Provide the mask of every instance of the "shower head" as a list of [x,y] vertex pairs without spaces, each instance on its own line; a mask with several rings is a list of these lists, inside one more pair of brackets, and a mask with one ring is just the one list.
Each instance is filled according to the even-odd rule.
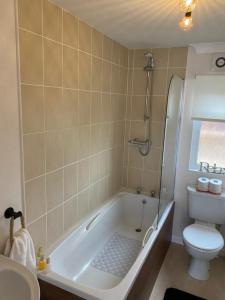
[[152,53],[148,52],[143,55],[146,57],[147,61],[147,63],[145,67],[144,66],[144,71],[148,72],[149,71],[153,71],[154,67],[154,59]]
[[146,58],[153,57],[152,53],[148,52],[147,51],[144,55]]

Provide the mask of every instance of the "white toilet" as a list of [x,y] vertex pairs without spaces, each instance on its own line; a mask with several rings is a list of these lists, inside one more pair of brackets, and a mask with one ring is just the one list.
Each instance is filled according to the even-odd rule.
[[183,238],[185,247],[191,258],[191,260],[188,272],[194,278],[200,280],[207,280],[209,277],[209,262],[216,257],[225,244],[222,236],[216,228],[216,225],[225,224],[225,193],[218,195],[214,195],[196,191],[195,187],[188,186],[188,209],[190,217],[195,220],[194,224],[187,226],[183,232]]

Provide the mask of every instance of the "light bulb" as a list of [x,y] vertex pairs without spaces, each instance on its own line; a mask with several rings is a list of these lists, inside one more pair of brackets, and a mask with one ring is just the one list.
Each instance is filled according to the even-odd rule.
[[193,26],[193,22],[192,18],[191,13],[186,13],[185,16],[179,23],[180,28],[184,30],[185,31],[186,31],[190,30]]
[[187,12],[191,12],[195,9],[197,2],[197,0],[180,0],[180,7],[181,11],[187,13]]

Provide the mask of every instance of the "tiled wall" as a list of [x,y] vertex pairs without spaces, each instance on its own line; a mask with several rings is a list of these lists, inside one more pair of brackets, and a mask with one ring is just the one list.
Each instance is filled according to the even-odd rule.
[[124,138],[128,61],[128,50],[92,28],[77,18],[46,0],[18,0],[19,45],[20,59],[21,95],[23,142],[25,201],[26,218],[36,246],[50,247],[79,220],[119,190],[122,184],[122,167]]
[[[147,192],[154,191],[159,192],[160,169],[162,154],[164,123],[166,107],[168,87],[172,74],[177,74],[183,78],[185,77],[187,54],[187,48],[164,48],[162,49],[153,49],[129,50],[128,92],[126,118],[125,148],[124,161],[124,185],[130,188],[142,187],[143,191]],[[143,54],[149,51],[152,53],[155,61],[155,65],[152,83],[152,118],[151,122],[152,140],[152,147],[148,156],[144,157],[140,155],[136,146],[126,144],[129,138],[139,138],[144,139],[148,138],[148,132],[145,124],[143,120],[144,112],[144,106],[146,86],[146,75],[143,69],[147,61]]]

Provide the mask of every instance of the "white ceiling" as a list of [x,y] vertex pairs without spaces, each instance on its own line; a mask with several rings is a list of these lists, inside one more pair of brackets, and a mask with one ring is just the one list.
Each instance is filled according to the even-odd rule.
[[193,13],[194,28],[188,32],[184,32],[179,28],[178,23],[183,15],[179,10],[179,0],[52,0],[56,3],[68,10],[111,38],[130,48],[164,47],[179,46],[184,46],[192,43],[207,42],[225,42],[225,0],[198,0],[198,5]]

